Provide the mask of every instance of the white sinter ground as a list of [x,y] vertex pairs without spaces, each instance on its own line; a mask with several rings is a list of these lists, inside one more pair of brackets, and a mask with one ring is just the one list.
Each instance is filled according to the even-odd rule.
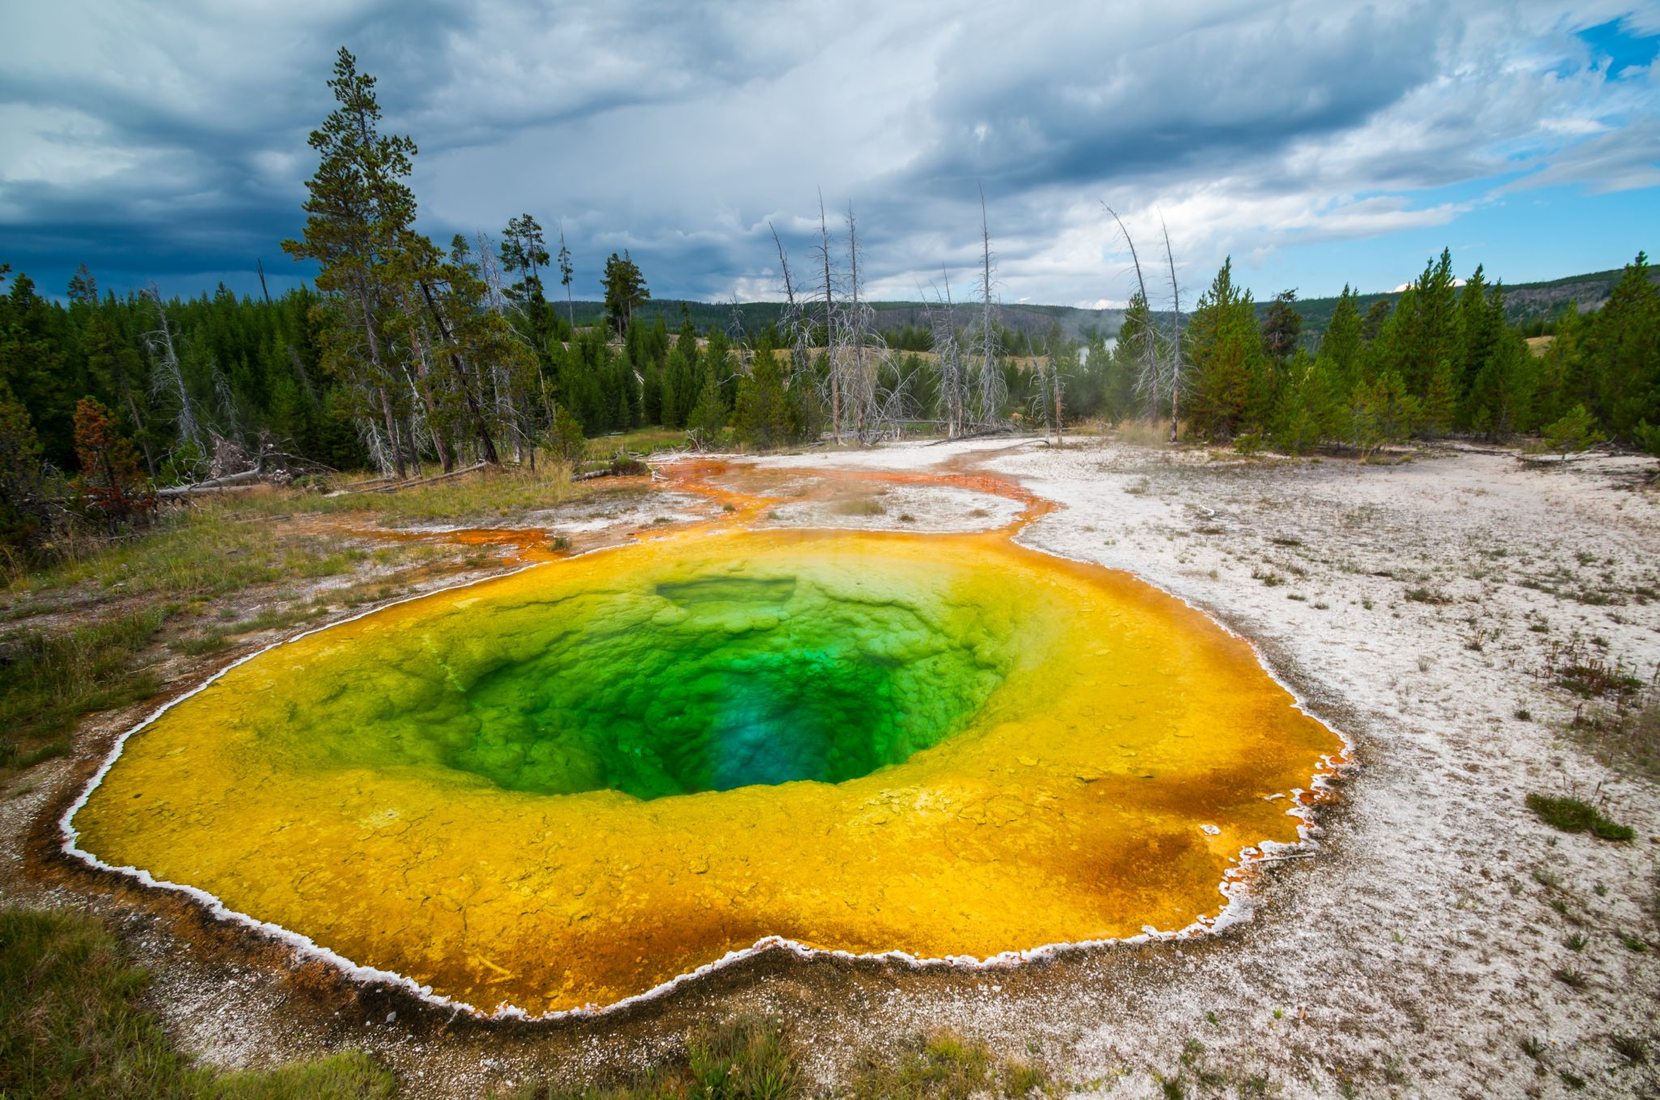
[[[1623,664],[1646,681],[1660,665],[1660,492],[1634,488],[1653,460],[1591,457],[1567,466],[1524,464],[1514,452],[1463,450],[1421,453],[1400,464],[1242,458],[1218,451],[1153,449],[1087,440],[1072,448],[988,442],[791,458],[777,463],[915,469],[978,450],[981,468],[1010,475],[1064,508],[1025,529],[1021,542],[1059,555],[1130,571],[1197,606],[1255,642],[1269,668],[1354,744],[1357,764],[1325,822],[1318,858],[1278,868],[1257,888],[1254,919],[1209,943],[1105,956],[1031,996],[990,994],[950,1005],[896,998],[868,1020],[869,1033],[948,1023],[1017,1056],[1028,1036],[1074,1080],[1117,1096],[1162,1096],[1163,1081],[1182,1078],[1189,1094],[1232,1093],[1257,1078],[1278,1096],[1376,1095],[1508,1096],[1561,1094],[1565,1069],[1597,1096],[1657,1095],[1660,1054],[1660,789],[1602,765],[1564,733],[1580,700],[1543,677],[1551,649],[1577,634],[1588,653]],[[1547,828],[1523,804],[1530,791],[1603,800],[1609,817],[1637,828],[1637,841],[1620,845]],[[1646,1039],[1651,1065],[1635,1066],[1612,1045],[1615,1035]],[[1620,933],[1647,941],[1646,953],[1627,948]],[[1527,1038],[1545,1045],[1539,1060],[1523,1052]]]
[[[1577,636],[1588,653],[1650,678],[1660,662],[1660,490],[1637,487],[1653,460],[1599,457],[1557,466],[1523,464],[1513,452],[1454,450],[1419,453],[1399,464],[1241,458],[1224,452],[1140,447],[1092,438],[1062,449],[1007,439],[766,458],[764,467],[998,471],[1063,506],[1020,534],[1028,546],[1136,573],[1252,639],[1274,673],[1354,744],[1356,765],[1323,815],[1315,854],[1266,866],[1250,897],[1251,916],[1217,937],[1077,952],[1016,969],[969,972],[780,962],[693,984],[630,1017],[524,1032],[450,1026],[441,1018],[331,991],[328,977],[285,972],[279,947],[251,959],[232,933],[215,933],[163,903],[138,905],[91,882],[26,874],[24,840],[44,813],[72,791],[77,760],[95,759],[133,716],[107,715],[78,734],[75,759],[41,765],[0,803],[0,903],[101,910],[157,978],[147,1001],[187,1050],[224,1065],[259,1065],[354,1046],[391,1065],[410,1096],[470,1097],[540,1079],[609,1074],[672,1054],[690,1030],[741,1011],[774,1011],[789,1020],[810,1072],[826,1085],[845,1078],[861,1051],[898,1048],[942,1026],[985,1041],[1002,1056],[1036,1060],[1079,1093],[1158,1098],[1176,1080],[1186,1096],[1555,1096],[1582,1080],[1586,1096],[1660,1095],[1660,787],[1599,762],[1567,732],[1578,700],[1542,675],[1552,650]],[[959,489],[890,488],[875,516],[781,503],[772,522],[942,529],[1000,524],[1015,510],[1009,502]],[[1533,791],[1593,798],[1639,835],[1623,845],[1548,829],[1522,803]],[[617,510],[580,503],[535,517],[553,533],[708,514],[679,496]],[[1646,1041],[1648,1064],[1636,1065],[1614,1047],[1617,1036]],[[207,673],[199,664],[179,673],[179,688]]]

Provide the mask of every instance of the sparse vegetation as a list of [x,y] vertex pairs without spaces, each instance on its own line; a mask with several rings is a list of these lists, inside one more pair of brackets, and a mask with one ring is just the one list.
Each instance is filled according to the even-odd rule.
[[[1629,668],[1605,656],[1591,653],[1584,638],[1576,633],[1563,642],[1552,644],[1547,651],[1542,673],[1543,677],[1554,684],[1586,699],[1614,698],[1622,699],[1640,692],[1644,685]],[[1588,643],[1592,646],[1603,650],[1608,646],[1606,640],[1593,637]]]
[[26,630],[0,637],[0,768],[22,768],[69,751],[69,736],[84,713],[124,705],[153,693],[159,685],[154,676],[132,669],[133,658],[160,630],[166,614],[160,607],[118,613],[104,620],[58,632]]
[[0,909],[0,1062],[0,1094],[11,1100],[74,1096],[167,1100],[310,1100],[314,1098],[390,1098],[395,1090],[392,1076],[363,1054],[350,1053],[262,1072],[219,1074],[195,1065],[175,1049],[152,1017],[137,1006],[149,977],[130,963],[109,931],[94,918],[79,915]]
[[896,1059],[868,1059],[849,1084],[846,1094],[855,1100],[961,1100],[986,1095],[1017,1098],[1048,1092],[1049,1079],[1042,1069],[1022,1061],[1000,1058],[982,1043],[941,1030],[913,1044]]
[[1589,981],[1583,972],[1576,968],[1566,967],[1558,967],[1551,971],[1552,976],[1558,981],[1576,991],[1582,991],[1588,987]]
[[1632,828],[1609,820],[1592,804],[1570,796],[1552,796],[1534,792],[1525,797],[1526,804],[1542,821],[1564,832],[1579,833],[1587,831],[1602,839],[1618,841],[1631,840],[1635,834]]
[[[789,1031],[776,1017],[740,1016],[693,1036],[682,1055],[656,1064],[629,1079],[570,1089],[549,1085],[532,1086],[517,1093],[521,1100],[777,1100],[814,1095],[802,1079]],[[1049,1079],[1042,1070],[1021,1061],[1000,1058],[982,1043],[967,1040],[948,1032],[938,1032],[908,1045],[898,1055],[867,1053],[849,1083],[835,1094],[863,1100],[959,1100],[987,1096],[1017,1098],[1049,1093]]]
[[1626,1034],[1616,1034],[1610,1038],[1610,1044],[1619,1055],[1632,1065],[1644,1065],[1648,1062],[1647,1043],[1642,1037]]
[[1660,691],[1652,684],[1631,695],[1619,695],[1610,703],[1582,704],[1570,725],[1571,735],[1587,747],[1598,760],[1619,770],[1660,780]]

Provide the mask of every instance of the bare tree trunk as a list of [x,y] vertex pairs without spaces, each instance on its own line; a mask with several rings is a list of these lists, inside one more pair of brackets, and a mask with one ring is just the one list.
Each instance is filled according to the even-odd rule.
[[[525,460],[524,433],[520,427],[522,417],[514,405],[504,370],[498,363],[491,368],[490,377],[492,394],[483,395],[483,403],[493,403],[497,423],[512,436],[514,462],[522,464]],[[479,262],[479,274],[486,287],[486,297],[489,308],[499,314],[505,313],[508,307],[507,300],[501,289],[501,275],[493,240],[482,230],[475,234]],[[539,363],[543,349],[535,349]],[[529,464],[534,468],[533,447]]]
[[872,442],[876,434],[883,430],[877,406],[876,383],[867,352],[867,319],[861,304],[856,220],[852,204],[849,203],[847,218],[848,225],[851,308],[849,328],[852,342],[852,368],[850,372],[855,410],[855,430],[861,442]]
[[1170,374],[1171,408],[1170,443],[1176,443],[1178,436],[1179,404],[1182,374],[1181,325],[1179,291],[1167,227],[1160,216],[1166,248],[1172,287],[1173,305],[1174,347]]
[[853,395],[855,407],[854,416],[856,437],[864,441],[866,429],[866,403],[864,399],[864,353],[859,313],[859,292],[856,229],[854,210],[850,201],[847,216],[848,232],[851,312],[849,317],[854,361],[850,379],[856,382],[858,388]]
[[454,341],[446,322],[437,307],[431,288],[424,279],[419,284],[430,315],[439,329],[440,335],[450,350],[448,354],[470,416],[472,417],[479,440],[482,460],[491,465],[499,465],[500,461],[486,421],[473,388],[464,360],[454,348]]
[[821,256],[823,268],[823,286],[825,298],[825,336],[826,356],[831,392],[831,412],[833,437],[838,444],[842,439],[841,392],[839,373],[835,355],[833,285],[831,271],[831,253],[822,195],[820,191],[821,235]]
[[407,478],[407,468],[399,441],[399,434],[396,419],[388,390],[383,383],[376,383],[375,388],[378,395],[387,434],[385,442],[388,455],[382,458],[382,469],[386,468],[385,464],[388,456],[399,481]]
[[190,444],[204,456],[208,454],[189,394],[182,376],[182,370],[171,332],[170,323],[162,303],[158,289],[153,282],[145,292],[151,301],[159,320],[159,328],[146,335],[146,343],[153,355],[158,357],[162,375],[161,382],[164,388],[171,390],[180,405],[178,429],[180,442]]
[[943,326],[936,323],[934,334],[935,349],[940,368],[941,386],[945,396],[947,423],[947,437],[953,439],[963,434],[965,426],[965,398],[962,360],[953,320],[954,304],[951,298],[948,271],[942,267],[943,293],[946,308]]
[[415,364],[418,383],[414,388],[427,413],[427,426],[440,462],[441,471],[446,474],[454,470],[454,458],[441,426],[441,421],[429,377],[431,372],[428,360],[428,348],[418,335],[412,335],[411,353]]
[[1057,366],[1051,355],[1052,382],[1056,441],[1057,446],[1063,445],[1062,386]]
[[1122,220],[1111,207],[1102,205],[1115,220],[1124,236],[1131,251],[1141,297],[1148,314],[1148,321],[1144,332],[1143,363],[1141,375],[1137,381],[1137,388],[1150,396],[1149,419],[1155,421],[1158,416],[1158,404],[1162,387],[1154,344],[1151,320],[1151,307],[1137,253],[1132,238]]
[[982,286],[982,336],[980,386],[980,417],[984,426],[990,426],[997,421],[1006,393],[1001,374],[996,363],[991,282],[992,263],[989,242],[989,224],[986,205],[982,186],[980,193],[982,212],[983,257]]
[[360,277],[357,281],[357,295],[375,378],[374,386],[378,394],[387,434],[386,442],[397,477],[401,480],[407,478],[407,468],[393,406],[385,381],[388,373],[383,360],[367,285]]

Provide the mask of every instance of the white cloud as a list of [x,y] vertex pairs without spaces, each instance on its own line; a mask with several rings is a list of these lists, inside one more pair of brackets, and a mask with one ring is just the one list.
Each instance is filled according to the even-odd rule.
[[[588,291],[603,253],[631,248],[659,294],[776,296],[772,222],[802,268],[816,236],[820,187],[837,233],[849,200],[858,208],[869,293],[910,299],[932,287],[966,290],[979,252],[978,183],[987,190],[999,291],[1007,300],[1124,301],[1130,258],[1099,201],[1113,201],[1147,253],[1162,253],[1159,214],[1170,227],[1182,281],[1198,286],[1229,252],[1259,262],[1313,242],[1380,240],[1449,225],[1511,190],[1567,186],[1600,193],[1660,186],[1660,94],[1653,64],[1610,78],[1576,31],[1623,16],[1632,31],[1660,26],[1660,3],[1627,14],[1628,0],[1405,2],[1386,7],[1207,0],[1102,8],[1099,4],[742,2],[691,9],[663,3],[571,4],[257,0],[229,10],[202,0],[143,6],[72,1],[8,11],[0,71],[0,248],[29,261],[72,239],[96,254],[119,221],[150,228],[191,209],[189,244],[203,270],[240,262],[251,230],[275,237],[299,228],[301,184],[314,165],[304,137],[331,106],[323,81],[342,42],[377,76],[388,128],[415,135],[423,224],[436,233],[498,227],[523,210],[566,230]],[[211,247],[215,225],[236,249]]]

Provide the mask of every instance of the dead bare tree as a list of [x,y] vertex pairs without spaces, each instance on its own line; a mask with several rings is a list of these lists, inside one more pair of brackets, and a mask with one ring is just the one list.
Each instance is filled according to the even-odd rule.
[[1103,208],[1114,218],[1131,252],[1141,298],[1148,311],[1148,322],[1143,331],[1143,351],[1141,369],[1136,380],[1136,388],[1148,402],[1148,415],[1151,420],[1157,420],[1162,393],[1162,384],[1153,328],[1151,321],[1151,305],[1133,239],[1123,221],[1111,207],[1103,203]]
[[151,301],[158,319],[158,328],[143,335],[144,342],[152,357],[156,370],[151,386],[154,391],[167,394],[178,402],[178,438],[180,445],[190,445],[204,458],[210,453],[194,410],[192,400],[185,384],[169,320],[156,285],[152,282],[143,294]]
[[808,320],[804,308],[796,293],[796,287],[786,250],[776,229],[769,220],[769,226],[777,248],[786,296],[786,307],[782,321],[782,327],[789,340],[790,358],[789,385],[793,387],[801,385],[811,378],[810,336]]
[[842,438],[842,421],[840,375],[835,358],[836,344],[834,326],[834,284],[832,276],[831,249],[822,194],[821,190],[819,195],[821,238],[819,252],[822,263],[823,276],[821,289],[824,297],[824,312],[823,317],[833,439],[839,443]]
[[929,300],[928,317],[938,379],[938,402],[943,411],[948,439],[958,438],[965,430],[965,396],[963,355],[955,323],[948,271],[942,267],[942,285]]
[[851,202],[847,214],[849,273],[849,303],[842,331],[849,346],[839,358],[845,366],[844,404],[852,404],[854,429],[861,442],[870,442],[885,431],[881,406],[877,393],[877,375],[881,364],[887,358],[885,345],[873,353],[869,345],[872,339],[881,344],[880,337],[874,335],[874,316],[868,304],[862,301],[856,219]]
[[981,289],[981,352],[978,382],[979,413],[978,424],[984,428],[994,427],[1001,419],[1001,412],[1007,397],[1007,388],[996,361],[996,334],[994,324],[994,303],[992,291],[992,256],[989,240],[989,223],[983,188],[979,191],[982,217],[983,259]]
[[1171,413],[1170,442],[1177,442],[1178,433],[1179,403],[1183,370],[1181,343],[1181,312],[1179,292],[1168,230],[1161,213],[1161,226],[1166,246],[1172,290],[1173,348],[1170,373]]
[[1033,398],[1039,416],[1048,428],[1053,428],[1056,445],[1062,444],[1062,383],[1055,348],[1055,333],[1045,341],[1044,353],[1034,365],[1038,388]]
[[[494,403],[497,422],[507,428],[512,440],[514,462],[523,464],[526,459],[526,432],[514,404],[510,385],[504,366],[498,362],[491,366],[491,387],[494,392]],[[516,308],[502,290],[500,265],[494,241],[488,233],[480,230],[475,233],[478,262],[478,275],[485,288],[484,300],[487,308],[499,315]],[[532,448],[529,453],[530,464],[534,469],[534,452]],[[428,304],[430,309],[430,291],[427,291]]]

